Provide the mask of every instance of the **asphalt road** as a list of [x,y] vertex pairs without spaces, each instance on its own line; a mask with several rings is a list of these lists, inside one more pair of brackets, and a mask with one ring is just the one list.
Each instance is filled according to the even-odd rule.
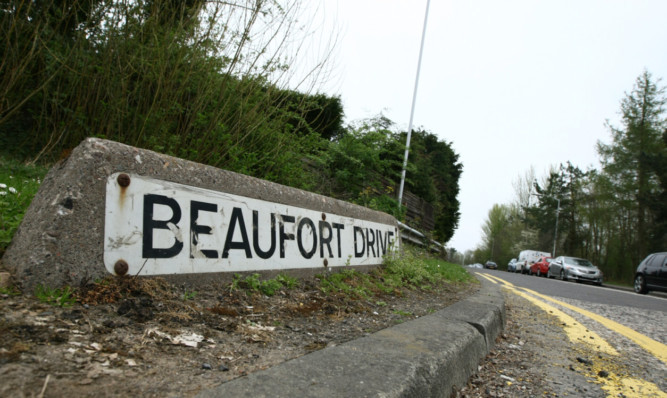
[[[502,287],[508,301],[517,310],[509,310],[512,323],[520,326],[523,344],[517,352],[530,358],[542,358],[542,362],[535,360],[525,360],[521,368],[541,366],[537,373],[544,375],[543,388],[559,396],[601,397],[605,396],[640,397],[648,396],[667,397],[667,299],[660,295],[641,295],[628,291],[494,270],[476,270],[475,272]],[[512,369],[509,361],[504,374],[520,375],[523,369]],[[525,362],[531,362],[531,366],[526,366]]]
[[555,297],[561,297],[594,303],[614,305],[667,312],[667,299],[665,294],[652,292],[648,295],[641,295],[632,291],[604,285],[600,287],[594,285],[527,275],[496,270],[486,270],[476,270],[486,272],[509,282],[517,286],[534,290],[543,294]]

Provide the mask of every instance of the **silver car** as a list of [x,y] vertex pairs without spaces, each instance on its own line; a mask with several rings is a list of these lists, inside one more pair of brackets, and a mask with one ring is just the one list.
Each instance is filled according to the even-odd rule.
[[603,277],[603,273],[594,265],[589,260],[573,257],[561,256],[553,260],[549,266],[547,277],[557,277],[563,280],[570,280],[591,282],[597,285],[602,285]]

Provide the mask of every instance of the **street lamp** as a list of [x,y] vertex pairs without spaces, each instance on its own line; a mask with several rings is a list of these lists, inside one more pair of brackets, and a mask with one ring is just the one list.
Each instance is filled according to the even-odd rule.
[[415,106],[422,58],[427,23],[430,3],[430,0],[427,0],[426,8],[423,27],[418,62],[413,94],[411,110],[407,135],[406,144],[402,169],[399,192],[398,195],[398,205],[400,210],[402,202],[406,173],[412,129]]
[[[558,225],[558,221],[560,209],[560,198],[551,197],[549,198],[556,199],[557,201],[556,219],[555,224],[554,241],[553,246],[552,257],[556,258],[556,245],[557,241]],[[544,196],[546,195],[538,194],[531,194],[534,196]]]

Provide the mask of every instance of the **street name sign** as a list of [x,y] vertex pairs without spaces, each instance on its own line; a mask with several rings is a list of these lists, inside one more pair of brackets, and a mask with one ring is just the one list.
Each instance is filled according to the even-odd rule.
[[397,246],[395,226],[300,208],[282,204],[125,173],[115,173],[108,178],[106,188],[105,233],[104,263],[108,271],[115,274],[150,275],[315,268],[324,266],[369,265],[376,264]]

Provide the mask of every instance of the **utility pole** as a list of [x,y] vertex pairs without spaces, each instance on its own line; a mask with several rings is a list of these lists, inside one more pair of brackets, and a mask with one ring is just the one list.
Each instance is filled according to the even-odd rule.
[[430,0],[427,0],[426,10],[424,19],[422,36],[415,82],[410,116],[403,164],[399,191],[398,196],[398,201],[399,209],[402,204],[402,200],[406,175],[406,170],[407,166],[413,121],[419,78],[425,37],[427,23],[430,3]]

